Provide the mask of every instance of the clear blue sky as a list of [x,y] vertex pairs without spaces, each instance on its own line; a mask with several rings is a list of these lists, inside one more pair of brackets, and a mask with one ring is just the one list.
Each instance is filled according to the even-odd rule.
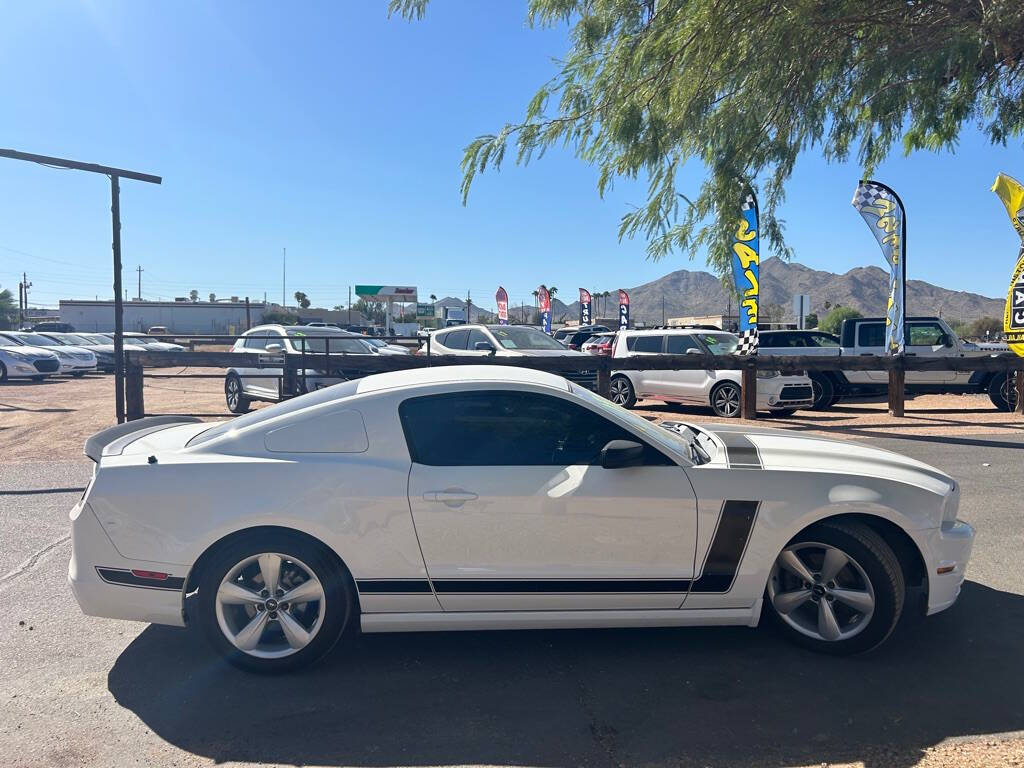
[[[551,59],[565,51],[565,30],[531,30],[525,24],[525,2],[435,0],[422,23],[386,19],[386,2],[146,2],[103,0],[35,0],[6,6],[0,36],[4,66],[0,67],[0,146],[130,168],[163,175],[162,187],[125,181],[122,196],[125,283],[135,295],[135,266],[142,263],[144,298],[172,297],[189,291],[281,299],[281,247],[288,247],[288,295],[303,289],[319,307],[345,302],[348,284],[416,284],[422,294],[472,296],[488,307],[500,282],[516,304],[540,284],[557,285],[568,302],[579,285],[602,289],[636,285],[675,269],[705,267],[680,254],[655,264],[645,260],[643,241],[617,242],[618,219],[629,205],[644,201],[644,185],[621,183],[602,201],[595,190],[596,171],[557,150],[528,166],[478,177],[467,208],[459,198],[461,148],[471,139],[520,117],[535,88],[555,72]],[[972,129],[956,153],[893,158],[876,175],[899,191],[908,209],[908,275],[955,289],[1004,296],[1018,242],[1000,202],[988,189],[998,170],[1024,178],[1022,144],[993,149]],[[55,305],[59,298],[111,296],[109,186],[103,177],[0,159],[0,286],[15,289],[23,269],[29,273],[34,303]],[[884,265],[878,247],[849,202],[859,174],[857,165],[831,166],[810,155],[798,164],[784,212],[798,262],[839,273],[864,264]],[[694,165],[683,180],[682,192],[697,190],[700,169]]]

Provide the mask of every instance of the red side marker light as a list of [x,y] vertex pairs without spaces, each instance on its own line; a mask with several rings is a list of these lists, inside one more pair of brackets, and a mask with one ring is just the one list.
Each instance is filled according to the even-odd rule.
[[165,580],[169,578],[170,574],[162,572],[136,569],[131,570],[132,575],[138,578],[157,580]]

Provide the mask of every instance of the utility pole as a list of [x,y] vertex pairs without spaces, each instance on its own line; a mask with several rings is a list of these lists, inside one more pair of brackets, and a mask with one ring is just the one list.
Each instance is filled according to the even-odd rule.
[[347,321],[348,325],[351,325],[351,313],[352,309],[351,294],[352,288],[350,284],[348,287],[348,298],[347,311],[348,319]]
[[23,306],[23,310],[21,314],[21,322],[23,326],[25,322],[25,316],[28,312],[29,306],[29,288],[32,287],[32,283],[28,282],[27,278],[27,274],[23,271],[23,279],[22,283],[24,296]]
[[286,301],[286,248],[282,248],[282,253],[282,306],[283,308],[287,306]]
[[662,326],[666,326],[665,307],[665,298],[663,294],[662,301]]
[[141,275],[143,271],[144,271],[140,264],[136,270],[138,274],[138,286],[137,298],[140,302],[142,298],[141,289]]
[[466,322],[467,324],[471,323],[471,303],[470,292],[467,288],[466,311]]

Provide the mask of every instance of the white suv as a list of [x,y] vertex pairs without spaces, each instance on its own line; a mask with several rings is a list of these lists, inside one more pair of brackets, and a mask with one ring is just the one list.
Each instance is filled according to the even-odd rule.
[[[281,383],[284,372],[282,354],[287,353],[299,354],[305,351],[311,353],[350,354],[371,356],[377,354],[376,350],[355,334],[333,327],[288,326],[271,324],[254,327],[238,338],[230,352],[265,354],[265,365],[258,367],[235,366],[228,369],[225,378],[225,395],[229,411],[239,414],[247,412],[253,400],[276,402],[283,399]],[[320,389],[345,380],[336,376],[327,376],[323,370],[299,369],[298,393]]]
[[[631,408],[639,398],[669,402],[709,405],[718,417],[739,417],[741,400],[741,372],[737,370],[613,370],[610,386],[612,402]],[[735,353],[738,341],[734,334],[717,330],[690,329],[619,330],[614,343],[611,358],[616,360],[654,355],[710,354],[723,355]],[[757,371],[757,409],[787,413],[812,406],[813,394],[810,379],[805,375],[781,375],[775,371]]]

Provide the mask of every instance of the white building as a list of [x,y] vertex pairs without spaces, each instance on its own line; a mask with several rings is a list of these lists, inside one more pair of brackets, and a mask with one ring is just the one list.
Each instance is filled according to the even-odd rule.
[[[151,326],[165,326],[170,333],[189,334],[221,334],[232,335],[247,329],[246,305],[244,301],[195,302],[187,301],[127,301],[123,303],[124,313],[124,330],[146,332]],[[85,300],[61,300],[59,304],[61,321],[72,325],[78,332],[108,332],[114,330],[114,302],[110,300],[93,301]],[[250,302],[249,315],[252,325],[257,325],[268,306],[261,302]]]

